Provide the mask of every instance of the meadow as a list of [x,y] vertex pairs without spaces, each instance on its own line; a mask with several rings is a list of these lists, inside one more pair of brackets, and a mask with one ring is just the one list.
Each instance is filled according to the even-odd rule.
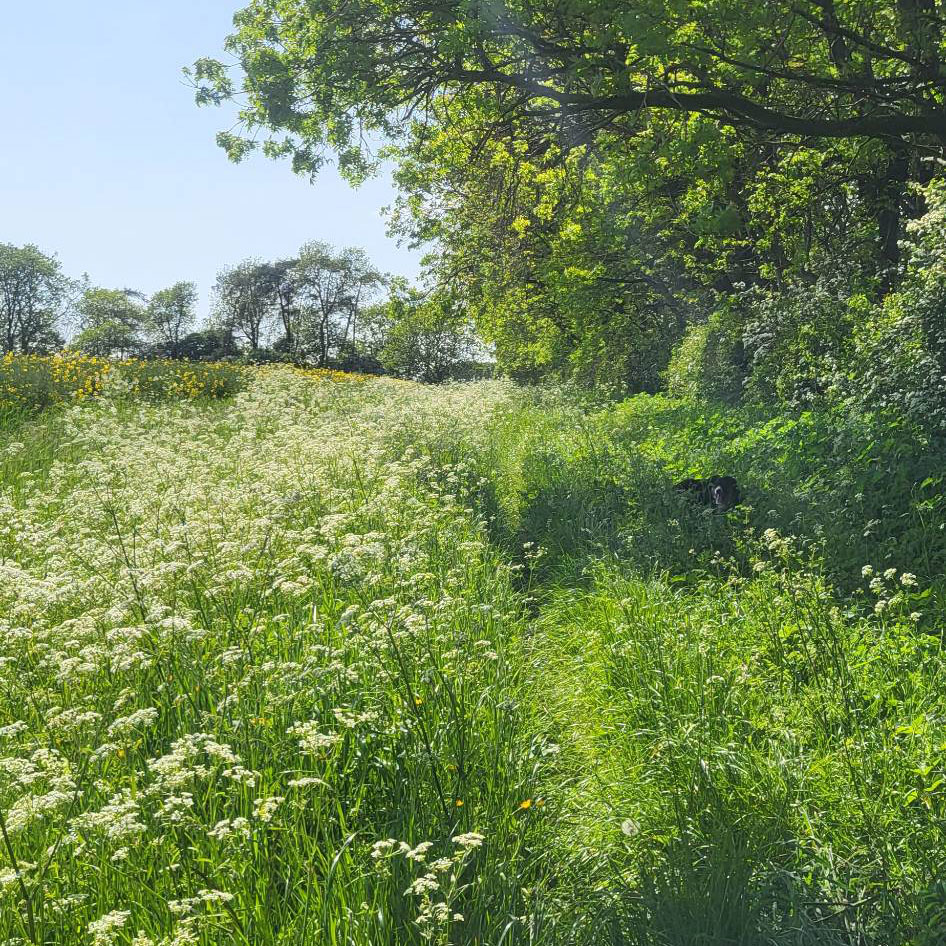
[[[946,510],[942,487],[944,444],[878,417],[809,412],[782,418],[652,395],[605,405],[557,388],[526,388],[499,381],[437,386],[275,369],[166,367],[149,386],[140,366],[118,367],[83,396],[98,369],[28,369],[10,362],[1,389],[21,370],[44,396],[9,396],[0,435],[0,944],[171,946],[194,944],[537,944],[931,946],[946,940],[946,664],[942,644]],[[726,516],[710,514],[671,490],[678,477],[730,472],[742,482],[746,501]]]

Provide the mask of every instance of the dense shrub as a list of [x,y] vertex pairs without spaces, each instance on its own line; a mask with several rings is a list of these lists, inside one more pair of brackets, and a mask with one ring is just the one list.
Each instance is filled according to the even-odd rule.
[[[858,581],[861,567],[867,563],[918,571],[933,579],[946,567],[946,504],[942,497],[946,437],[922,432],[904,420],[898,424],[879,414],[860,414],[844,408],[805,411],[793,418],[748,407],[738,409],[657,398],[638,398],[599,414],[595,421],[601,434],[631,458],[642,449],[645,457],[663,470],[662,489],[675,478],[723,472],[735,475],[743,486],[745,502],[735,518],[744,517],[756,536],[769,528],[795,536],[819,558],[836,582],[849,586]],[[632,520],[632,529],[666,545],[675,528],[656,503],[643,503],[643,520]],[[677,563],[689,536],[685,529],[679,536],[672,561]],[[671,565],[665,552],[654,564]],[[639,461],[623,462],[636,472]]]
[[746,394],[750,400],[763,403],[779,403],[794,409],[825,402],[849,360],[850,341],[857,313],[863,315],[862,296],[852,296],[850,283],[840,275],[822,276],[812,284],[800,283],[778,291],[758,291],[747,295],[744,304],[746,316],[743,332],[743,340],[749,361]]
[[920,427],[946,430],[946,182],[939,182],[926,190],[929,212],[908,226],[908,238],[904,245],[907,258],[906,271],[900,287],[872,311],[868,323],[855,335],[855,357],[851,366],[849,387],[854,401],[863,409],[880,410],[908,418]]
[[[240,353],[234,341],[231,333],[217,328],[209,328],[186,334],[180,341],[178,345],[178,357],[191,360],[202,360],[215,361],[227,358],[234,358]],[[159,347],[153,353],[159,356],[163,356],[169,353]]]
[[879,414],[895,425],[904,420],[922,430],[946,430],[946,184],[939,181],[924,190],[927,212],[909,224],[902,246],[905,261],[895,290],[881,297],[877,285],[863,280],[849,261],[839,260],[819,274],[772,288],[756,287],[731,296],[704,321],[691,324],[674,351],[664,378],[670,395],[706,399],[727,404],[746,403],[792,410],[842,408],[860,415]]

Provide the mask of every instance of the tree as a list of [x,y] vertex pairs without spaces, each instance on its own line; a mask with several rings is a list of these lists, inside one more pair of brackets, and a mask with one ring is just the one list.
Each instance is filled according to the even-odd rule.
[[595,142],[601,134],[618,135],[631,149],[643,129],[676,115],[676,134],[685,134],[689,119],[704,115],[714,124],[775,142],[872,141],[882,145],[874,176],[862,183],[863,198],[872,202],[882,251],[888,263],[895,263],[907,181],[924,173],[918,159],[946,148],[946,87],[944,23],[936,0],[778,0],[754,4],[725,0],[683,5],[647,0],[629,7],[624,0],[580,0],[564,5],[556,0],[509,0],[501,4],[446,0],[411,0],[393,5],[383,0],[256,0],[235,16],[236,31],[226,42],[245,75],[237,82],[220,62],[206,58],[195,63],[198,102],[217,102],[246,93],[240,114],[248,135],[221,134],[219,141],[237,160],[257,146],[260,130],[273,133],[264,146],[270,155],[290,155],[297,170],[314,173],[332,150],[338,154],[340,169],[358,178],[373,166],[364,144],[372,131],[394,139],[404,137],[405,119],[422,115],[425,124],[442,122],[448,111],[494,103],[489,137],[503,136],[511,117],[528,115],[545,146],[569,149]]
[[395,376],[431,383],[442,382],[461,373],[482,352],[469,318],[456,299],[444,293],[425,294],[402,284],[396,285],[388,302],[373,311],[374,330],[380,342],[379,359],[385,371]]
[[[764,4],[714,0],[699,4],[668,5],[661,0],[646,0],[630,8],[622,0],[582,1],[565,6],[551,0],[511,0],[501,5],[448,0],[409,0],[394,6],[381,0],[256,0],[235,16],[236,29],[226,48],[240,58],[249,100],[241,115],[249,126],[291,133],[291,142],[270,145],[270,151],[289,152],[304,169],[318,168],[327,145],[339,151],[348,164],[363,168],[360,141],[366,128],[396,135],[399,116],[420,110],[434,112],[443,101],[484,90],[580,139],[603,127],[634,135],[641,115],[655,110],[707,115],[724,125],[808,138],[881,138],[919,147],[922,141],[946,142],[946,76],[939,67],[944,49],[943,23],[934,0],[879,0],[869,3],[842,3],[835,0],[777,0]],[[221,101],[238,91],[224,66],[207,58],[195,64],[200,101]],[[223,135],[222,142],[240,156],[252,145],[244,140]]]
[[279,321],[282,327],[283,333],[281,344],[282,349],[291,360],[297,354],[298,342],[297,336],[298,330],[299,309],[297,299],[298,291],[296,269],[298,261],[294,259],[284,259],[270,264],[271,279],[274,291]]
[[158,291],[151,298],[147,306],[146,317],[147,328],[165,352],[172,358],[181,357],[181,340],[193,325],[196,319],[196,307],[198,296],[196,284],[189,282],[178,282],[169,288]]
[[217,318],[221,326],[243,337],[253,353],[260,348],[265,333],[272,321],[278,305],[278,294],[272,266],[257,259],[249,259],[220,273],[215,286]]
[[299,307],[300,329],[304,351],[313,353],[319,366],[324,366],[348,343],[356,344],[360,311],[383,283],[383,277],[371,264],[363,250],[348,248],[338,251],[325,242],[313,242],[303,246],[293,267],[293,283]]
[[355,181],[370,173],[375,161],[365,144],[375,132],[387,137],[402,195],[392,219],[394,229],[416,246],[431,248],[427,269],[436,284],[459,297],[506,371],[532,378],[554,373],[624,390],[654,390],[676,342],[747,286],[771,295],[794,293],[828,273],[833,281],[877,299],[897,287],[904,220],[923,213],[924,201],[912,184],[929,182],[946,147],[946,73],[939,67],[946,51],[939,8],[932,0],[779,0],[761,5],[719,0],[690,4],[523,0],[487,5],[457,0],[412,0],[393,6],[379,0],[255,0],[237,15],[228,47],[242,69],[242,79],[211,59],[196,63],[197,101],[218,102],[240,94],[245,134],[219,136],[231,157],[238,160],[260,142],[271,157],[291,156],[295,170],[313,175],[333,152],[343,173]]
[[227,329],[218,327],[212,327],[188,333],[181,338],[179,345],[179,357],[190,360],[218,360],[235,357],[240,353],[234,342],[232,335]]
[[113,321],[94,325],[80,332],[70,343],[70,347],[87,354],[102,357],[115,357],[123,358],[140,353],[140,339],[133,330],[119,322]]
[[56,328],[69,302],[71,283],[62,273],[60,263],[56,258],[45,254],[32,244],[19,247],[9,244],[0,244],[0,327],[3,350],[27,353],[45,350],[62,342]]
[[436,129],[404,150],[396,178],[404,194],[393,222],[395,229],[414,243],[434,246],[427,265],[435,282],[460,296],[484,338],[495,345],[499,368],[520,377],[564,376],[625,390],[655,390],[673,341],[681,334],[689,312],[698,313],[719,277],[754,279],[741,255],[745,242],[719,223],[729,204],[723,168],[705,176],[698,173],[692,156],[669,142],[634,159],[623,146],[601,142],[595,154],[577,148],[563,161],[529,153],[527,141],[492,143],[471,160],[463,141],[478,128],[478,114],[465,112],[446,128]]
[[79,318],[79,333],[70,346],[86,353],[105,357],[117,356],[123,358],[140,352],[146,311],[140,293],[130,289],[114,290],[91,288],[84,291],[76,307]]

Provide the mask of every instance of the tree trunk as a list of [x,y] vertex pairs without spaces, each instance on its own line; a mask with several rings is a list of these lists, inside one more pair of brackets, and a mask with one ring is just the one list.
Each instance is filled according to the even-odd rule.
[[896,285],[897,272],[901,258],[899,242],[902,235],[903,222],[910,168],[909,156],[905,147],[894,145],[891,149],[890,159],[878,178],[873,198],[875,218],[878,230],[878,251],[882,277],[881,287],[884,295]]

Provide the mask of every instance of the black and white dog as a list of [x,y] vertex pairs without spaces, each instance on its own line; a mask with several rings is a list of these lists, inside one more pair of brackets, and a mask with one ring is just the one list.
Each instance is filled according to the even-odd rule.
[[703,504],[721,512],[728,510],[740,502],[741,496],[736,479],[731,476],[718,476],[714,475],[706,479],[687,478],[675,484],[674,489],[679,492],[688,494]]

